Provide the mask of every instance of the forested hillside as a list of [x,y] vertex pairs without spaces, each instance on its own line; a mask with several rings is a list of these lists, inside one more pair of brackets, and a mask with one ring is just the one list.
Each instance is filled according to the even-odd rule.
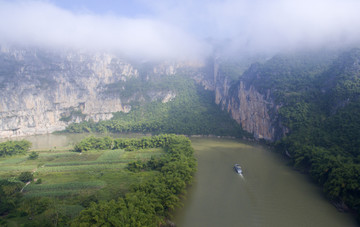
[[338,55],[328,53],[314,55],[302,54],[291,56],[277,56],[265,63],[254,65],[243,75],[243,79],[254,86],[260,91],[265,92],[270,89],[275,102],[280,106],[279,117],[282,122],[289,130],[288,135],[276,143],[276,148],[291,159],[295,168],[308,173],[321,185],[328,198],[340,209],[344,210],[353,209],[360,213],[360,88],[360,49],[354,49]]
[[128,113],[119,112],[114,114],[114,117],[108,121],[102,121],[98,123],[91,121],[85,121],[81,123],[74,123],[67,127],[66,132],[133,132],[176,133],[190,135],[215,135],[240,137],[245,136],[249,136],[228,114],[220,110],[214,102],[214,96],[213,92],[205,90],[186,75],[176,75],[172,76],[163,76],[159,78],[151,80],[146,80],[141,78],[135,78],[129,81],[125,84],[126,90],[121,89],[120,85],[114,84],[110,85],[108,92],[121,96],[125,95],[130,97],[135,94],[146,94],[148,90],[152,89],[176,91],[170,102],[152,101],[151,98],[144,95],[143,102],[132,102],[133,109]]

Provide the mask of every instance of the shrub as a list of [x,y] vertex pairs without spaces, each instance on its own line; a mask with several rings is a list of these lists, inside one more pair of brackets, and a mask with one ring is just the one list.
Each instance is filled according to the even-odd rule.
[[20,181],[24,182],[28,182],[33,180],[34,178],[32,173],[27,171],[28,172],[21,172],[21,173],[18,178]]
[[31,143],[31,142],[24,140],[20,140],[22,141],[9,141],[1,143],[0,144],[0,157],[3,156],[9,156],[17,154],[21,154],[24,153],[29,150],[32,144]]
[[36,152],[34,151],[32,152],[31,152],[28,158],[28,159],[33,160],[37,159],[39,156],[40,155]]

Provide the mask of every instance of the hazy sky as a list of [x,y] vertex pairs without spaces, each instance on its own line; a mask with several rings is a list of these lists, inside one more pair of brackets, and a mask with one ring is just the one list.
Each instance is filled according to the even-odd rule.
[[261,52],[274,53],[282,51],[307,48],[357,46],[360,42],[360,0],[195,0],[172,1],[168,0],[55,0],[40,1],[20,0],[0,0],[0,43],[48,46],[112,51],[126,56],[157,59],[168,58],[194,58],[206,56],[212,52],[211,43],[221,43],[221,48],[230,52],[247,52],[254,53]]

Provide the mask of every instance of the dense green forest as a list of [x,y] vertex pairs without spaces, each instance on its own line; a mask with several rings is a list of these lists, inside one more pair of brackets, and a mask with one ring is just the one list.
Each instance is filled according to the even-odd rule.
[[[142,132],[165,133],[174,133],[190,135],[213,135],[241,137],[250,135],[243,131],[239,125],[225,112],[221,111],[219,107],[214,102],[214,96],[213,92],[205,90],[188,77],[177,75],[173,76],[163,76],[153,81],[136,78],[132,79],[124,84],[113,84],[109,86],[109,91],[124,97],[143,95],[145,102],[132,103],[132,110],[128,113],[119,112],[110,120],[97,123],[90,121],[72,124],[67,127],[66,131],[71,133],[88,132]],[[151,97],[146,96],[151,89],[155,90],[174,91],[177,95],[172,101],[165,103],[158,101],[151,101]],[[127,88],[122,91],[122,87]]]
[[276,143],[276,149],[291,158],[293,164],[297,169],[309,173],[322,187],[328,198],[340,209],[346,210],[351,209],[360,214],[360,102],[360,49],[354,49],[337,56],[333,53],[317,54],[279,55],[263,64],[253,65],[243,76],[244,80],[254,85],[258,90],[265,92],[270,88],[275,101],[281,106],[279,113],[281,121],[290,131],[286,137]]

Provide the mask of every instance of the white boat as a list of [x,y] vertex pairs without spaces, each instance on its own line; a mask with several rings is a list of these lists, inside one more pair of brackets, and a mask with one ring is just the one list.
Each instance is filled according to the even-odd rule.
[[235,164],[234,166],[234,170],[239,174],[242,174],[242,169],[240,165],[239,164]]

